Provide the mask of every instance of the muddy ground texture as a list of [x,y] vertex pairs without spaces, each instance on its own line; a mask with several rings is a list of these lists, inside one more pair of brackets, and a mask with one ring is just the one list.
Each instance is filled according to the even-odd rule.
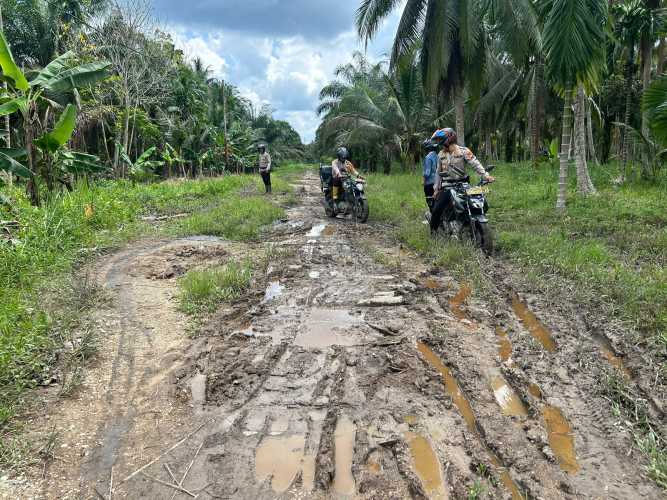
[[[27,476],[4,483],[7,498],[413,498],[598,498],[611,499],[664,498],[664,493],[645,475],[645,461],[624,426],[618,425],[612,402],[600,391],[600,381],[613,373],[649,399],[653,422],[664,422],[664,392],[651,390],[651,369],[638,353],[627,351],[603,324],[592,328],[574,307],[555,309],[538,296],[518,293],[517,283],[499,262],[497,280],[499,300],[490,305],[471,298],[471,289],[448,276],[446,269],[430,269],[415,256],[391,243],[384,226],[324,217],[317,178],[310,172],[295,187],[301,205],[288,209],[288,218],[272,226],[261,243],[248,245],[207,238],[141,242],[101,261],[96,271],[109,292],[110,302],[94,316],[101,339],[101,351],[82,388],[74,396],[36,411],[29,426],[59,433],[54,460]],[[270,244],[274,258],[254,279],[252,290],[240,301],[222,306],[193,339],[187,332],[193,327],[177,308],[177,278],[191,268],[208,266],[264,252]],[[400,266],[385,268],[372,256],[376,252],[394,255]]]

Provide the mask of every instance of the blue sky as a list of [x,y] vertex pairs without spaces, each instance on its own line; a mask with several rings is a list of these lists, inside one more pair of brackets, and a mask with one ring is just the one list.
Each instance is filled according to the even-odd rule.
[[[335,66],[348,61],[355,50],[363,50],[354,30],[354,16],[360,0],[152,0],[156,15],[173,37],[176,44],[190,59],[199,56],[209,66],[214,76],[223,78],[237,86],[244,95],[259,105],[267,103],[274,107],[274,117],[289,121],[307,143],[313,140],[319,120],[315,112],[320,88],[332,79]],[[375,39],[368,47],[368,57],[381,60],[390,49],[401,8],[387,20]]]

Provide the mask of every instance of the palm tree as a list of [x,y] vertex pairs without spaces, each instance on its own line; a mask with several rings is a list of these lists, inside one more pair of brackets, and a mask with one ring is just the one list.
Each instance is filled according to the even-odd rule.
[[[528,0],[470,0],[466,1],[444,0],[408,0],[404,8],[394,41],[391,58],[392,67],[396,65],[403,55],[423,40],[420,56],[420,62],[427,95],[438,95],[442,98],[452,98],[454,103],[456,127],[460,144],[465,144],[465,87],[474,94],[479,92],[482,86],[485,67],[485,54],[488,36],[486,16],[504,39],[510,52],[523,50],[527,47],[526,40],[535,36],[536,19],[532,3]],[[377,32],[381,23],[400,3],[396,0],[363,0],[357,12],[356,22],[359,35],[367,43]],[[521,26],[521,31],[515,28]]]
[[[548,76],[557,87],[562,90],[564,95],[560,160],[559,191],[556,208],[564,209],[566,202],[568,159],[570,145],[572,120],[571,106],[573,90],[581,84],[595,84],[599,76],[599,69],[604,61],[604,46],[605,36],[603,28],[607,13],[607,2],[603,0],[591,0],[584,2],[577,0],[545,0],[541,6],[544,23],[543,36]],[[584,192],[594,189],[590,182],[582,182],[580,187]],[[583,159],[579,153],[578,160],[585,163],[585,153]]]

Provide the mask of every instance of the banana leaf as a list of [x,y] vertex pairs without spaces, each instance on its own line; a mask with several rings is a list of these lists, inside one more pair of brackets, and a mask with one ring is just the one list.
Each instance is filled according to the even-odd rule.
[[67,143],[71,137],[76,124],[76,107],[69,103],[60,117],[53,130],[43,135],[39,138],[35,140],[35,144],[42,149],[50,152],[54,152]]
[[42,86],[48,91],[57,93],[62,92],[69,92],[76,88],[93,84],[101,80],[105,79],[108,75],[107,69],[111,66],[109,62],[94,62],[80,65],[66,70],[45,81]]
[[4,75],[12,79],[15,87],[20,90],[27,91],[29,87],[26,77],[14,61],[10,48],[5,38],[4,34],[0,31],[0,66],[2,69]]
[[12,173],[17,176],[26,178],[30,177],[32,173],[27,167],[20,163],[10,156],[4,152],[0,152],[0,170],[3,170]]

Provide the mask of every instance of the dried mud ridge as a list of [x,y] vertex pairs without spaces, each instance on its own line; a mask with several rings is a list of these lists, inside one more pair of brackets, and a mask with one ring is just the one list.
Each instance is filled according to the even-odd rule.
[[[142,244],[109,258],[99,273],[116,298],[98,317],[108,334],[100,360],[78,397],[56,409],[51,421],[63,418],[65,449],[47,471],[35,496],[69,498],[467,498],[471,491],[479,491],[479,498],[664,498],[664,493],[644,474],[644,458],[632,447],[632,437],[615,424],[610,402],[599,392],[599,379],[611,370],[640,386],[637,369],[631,373],[609,344],[580,330],[571,320],[541,309],[537,298],[514,295],[507,282],[498,285],[505,299],[495,311],[471,299],[471,290],[440,271],[427,270],[414,256],[386,245],[382,226],[356,226],[350,220],[326,220],[321,209],[317,179],[311,173],[296,186],[302,205],[288,210],[289,219],[272,227],[267,239],[281,255],[243,301],[220,308],[195,341],[186,338],[187,322],[175,309],[176,277],[191,267],[248,255],[257,245],[247,246],[211,239],[192,239]],[[382,267],[369,254],[372,246],[401,260],[400,272]],[[661,401],[653,409],[660,420]]]

